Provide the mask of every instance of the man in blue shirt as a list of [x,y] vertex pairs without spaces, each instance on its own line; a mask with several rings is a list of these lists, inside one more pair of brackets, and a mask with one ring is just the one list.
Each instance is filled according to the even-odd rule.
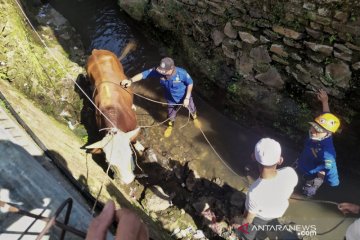
[[298,160],[298,170],[299,172],[306,182],[303,188],[304,194],[309,197],[315,195],[317,190],[322,184],[324,182],[330,186],[335,187],[339,185],[339,178],[336,163],[336,154],[332,138],[332,134],[336,132],[340,125],[340,120],[335,115],[331,114],[328,102],[328,95],[324,90],[320,90],[317,96],[322,103],[324,113],[315,118],[314,122],[310,122],[309,136],[305,142],[305,146]]
[[168,138],[171,134],[177,112],[181,104],[185,107],[189,109],[191,115],[194,120],[195,126],[199,126],[199,123],[197,119],[196,110],[192,97],[193,81],[187,71],[181,68],[175,66],[172,58],[166,57],[161,60],[160,64],[157,68],[153,68],[142,72],[136,75],[130,79],[126,79],[121,82],[121,85],[125,86],[129,86],[133,83],[147,78],[156,78],[160,79],[160,84],[165,91],[165,97],[167,101],[168,105],[168,116],[169,120],[167,129],[165,131],[164,136]]

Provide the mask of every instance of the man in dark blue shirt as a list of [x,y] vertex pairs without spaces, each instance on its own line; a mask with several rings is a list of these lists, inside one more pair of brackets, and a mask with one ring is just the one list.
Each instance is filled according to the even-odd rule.
[[197,119],[196,110],[192,97],[193,81],[187,71],[181,68],[174,65],[173,59],[166,57],[161,60],[160,65],[156,68],[152,68],[148,70],[142,72],[136,75],[130,79],[122,80],[121,85],[125,86],[129,86],[133,83],[147,78],[156,78],[160,79],[160,84],[165,91],[165,97],[167,101],[168,105],[168,116],[169,120],[167,129],[165,131],[164,136],[168,138],[171,134],[174,123],[178,109],[181,104],[189,110],[196,126],[199,126],[199,123]]
[[305,142],[305,146],[298,160],[298,170],[301,175],[307,181],[303,188],[304,194],[310,197],[316,194],[317,189],[321,186],[323,182],[327,183],[330,187],[335,187],[339,185],[339,178],[336,163],[336,154],[332,138],[332,134],[336,132],[340,125],[340,120],[335,115],[331,114],[328,102],[328,95],[324,90],[320,90],[318,94],[317,93],[318,98],[322,103],[324,113],[315,118],[314,122],[310,122],[309,136]]

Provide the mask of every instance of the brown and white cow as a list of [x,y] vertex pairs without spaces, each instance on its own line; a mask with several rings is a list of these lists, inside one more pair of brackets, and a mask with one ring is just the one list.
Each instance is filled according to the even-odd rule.
[[[86,147],[89,149],[94,148],[102,148],[106,156],[108,163],[116,167],[121,181],[127,184],[132,182],[135,177],[133,171],[135,167],[130,142],[134,141],[139,132],[139,128],[137,128],[137,121],[135,113],[133,109],[133,94],[130,88],[123,89],[120,85],[121,80],[127,79],[124,73],[123,67],[114,53],[106,50],[98,50],[94,49],[89,57],[87,63],[86,69],[88,77],[95,89],[93,99],[98,109],[96,109],[96,122],[99,129],[106,129],[106,136],[100,141]],[[130,50],[126,49],[123,52]]]

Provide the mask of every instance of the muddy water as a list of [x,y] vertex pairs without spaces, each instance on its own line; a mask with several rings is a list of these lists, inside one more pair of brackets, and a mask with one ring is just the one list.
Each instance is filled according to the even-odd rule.
[[[162,137],[164,126],[146,128],[142,133],[149,147],[153,148],[162,158],[172,158],[178,161],[188,161],[201,177],[212,178],[219,178],[231,186],[240,190],[247,186],[251,180],[244,177],[244,166],[251,164],[251,152],[256,142],[262,137],[272,137],[279,140],[283,148],[283,154],[285,158],[285,165],[291,165],[299,153],[301,146],[297,146],[284,136],[280,136],[271,129],[260,127],[253,127],[241,126],[231,121],[217,111],[209,104],[195,96],[195,102],[197,106],[203,131],[214,149],[210,147],[209,143],[205,140],[203,134],[188,121],[188,114],[184,109],[180,110],[173,134],[170,138],[166,139]],[[90,0],[86,1],[62,0],[51,0],[50,3],[70,21],[81,35],[83,41],[88,53],[95,48],[108,49],[120,55],[121,50],[132,38],[138,42],[138,49],[122,61],[129,77],[146,68],[156,65],[161,57],[167,54],[160,45],[160,43],[151,42],[142,32],[141,28],[125,15],[119,11],[116,1],[107,0],[103,1]],[[335,205],[292,200],[290,207],[286,215],[288,219],[299,224],[310,225],[315,225],[318,233],[324,232],[335,226],[344,217],[337,211]],[[342,183],[337,195],[332,196],[327,193],[319,194],[318,199],[337,201],[347,201],[360,203],[360,192],[356,190],[360,183],[359,179],[344,171],[340,171]],[[152,103],[137,96],[134,101],[138,106],[138,118],[140,126],[153,125],[166,119],[166,107],[159,104]],[[134,85],[135,92],[163,102],[161,90],[157,80],[148,80]],[[317,239],[331,240],[342,239],[347,227],[354,219],[349,218],[337,228],[324,236],[317,236]],[[256,171],[252,171],[251,175],[256,178]]]

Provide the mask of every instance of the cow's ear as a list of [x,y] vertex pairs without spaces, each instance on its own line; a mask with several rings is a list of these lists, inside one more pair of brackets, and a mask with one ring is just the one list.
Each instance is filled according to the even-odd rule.
[[138,135],[140,130],[140,127],[137,128],[129,132],[125,133],[127,138],[130,139],[131,139]]
[[86,149],[90,149],[101,148],[105,147],[111,139],[111,136],[110,135],[106,135],[103,139],[99,141],[85,147]]

